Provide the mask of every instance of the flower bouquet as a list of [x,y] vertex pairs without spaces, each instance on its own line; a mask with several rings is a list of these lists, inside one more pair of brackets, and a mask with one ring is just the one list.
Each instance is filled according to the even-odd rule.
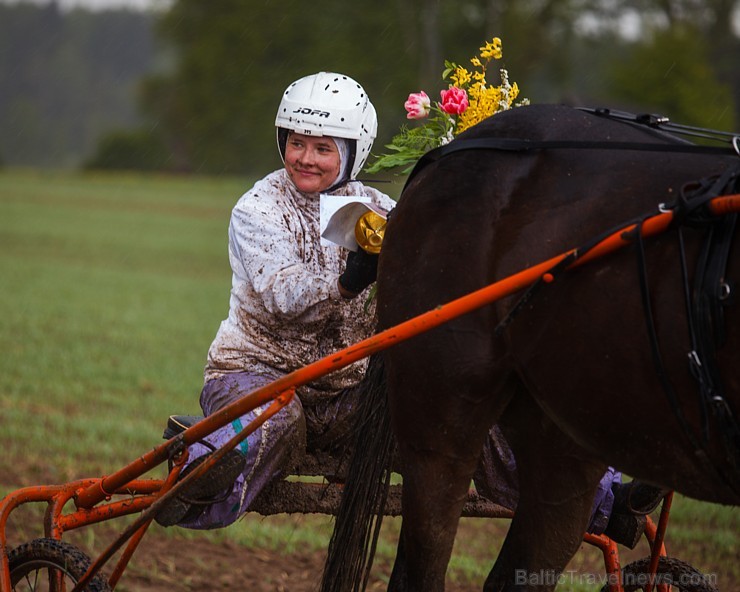
[[517,83],[510,83],[507,70],[499,68],[500,84],[492,87],[486,80],[487,71],[491,62],[502,58],[502,42],[496,37],[479,49],[481,53],[469,60],[474,68],[472,72],[462,66],[446,61],[442,79],[450,81],[448,88],[440,91],[441,101],[433,103],[423,90],[417,93],[411,93],[404,105],[409,120],[426,120],[422,125],[415,127],[404,126],[386,147],[390,152],[378,156],[372,164],[365,169],[369,173],[376,173],[382,170],[404,167],[402,173],[408,173],[419,159],[429,150],[448,143],[457,135],[495,113],[530,102],[524,99],[515,104],[519,91]]

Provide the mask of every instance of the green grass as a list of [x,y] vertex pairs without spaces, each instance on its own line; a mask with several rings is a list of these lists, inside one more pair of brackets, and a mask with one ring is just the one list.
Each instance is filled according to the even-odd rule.
[[[199,413],[198,398],[207,348],[227,310],[230,284],[226,242],[229,213],[236,200],[250,184],[249,179],[174,177],[1,171],[0,176],[0,442],[0,495],[19,487],[108,474],[160,443],[162,430],[169,413]],[[737,563],[740,520],[734,509],[677,498],[669,532],[669,552],[709,573],[718,572],[722,591],[740,590],[740,568]],[[331,520],[326,516],[261,517],[250,514],[231,528],[209,533],[158,530],[179,538],[207,537],[290,553],[297,549],[325,549],[331,530]],[[464,520],[449,573],[452,581],[483,581],[506,532],[506,521]],[[377,564],[386,569],[393,559],[399,520],[386,520]],[[603,563],[594,549],[585,546],[569,567],[583,573],[599,573]],[[10,538],[23,537],[41,518],[37,513],[16,521]],[[590,590],[596,587],[569,583],[561,589]]]
[[132,452],[145,450],[155,444],[169,412],[196,412],[206,350],[227,308],[230,281],[225,240],[230,209],[248,182],[128,176],[80,176],[59,174],[7,173],[0,175],[0,349],[0,407],[7,455],[0,459],[0,477],[16,471],[19,457],[32,468],[31,479],[40,474],[65,479],[92,471],[104,471],[131,458]]

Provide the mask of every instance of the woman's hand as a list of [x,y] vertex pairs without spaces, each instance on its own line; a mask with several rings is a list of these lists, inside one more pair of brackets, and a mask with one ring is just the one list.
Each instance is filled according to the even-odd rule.
[[354,298],[361,292],[371,284],[376,281],[377,276],[378,254],[370,254],[361,249],[357,251],[351,251],[348,253],[345,271],[339,277],[338,283],[340,294],[345,298]]

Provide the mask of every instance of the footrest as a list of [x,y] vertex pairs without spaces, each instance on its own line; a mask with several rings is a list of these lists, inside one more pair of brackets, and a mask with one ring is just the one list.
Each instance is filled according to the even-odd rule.
[[166,428],[163,434],[163,438],[167,440],[179,434],[200,421],[204,419],[204,416],[186,415],[171,415],[168,419]]

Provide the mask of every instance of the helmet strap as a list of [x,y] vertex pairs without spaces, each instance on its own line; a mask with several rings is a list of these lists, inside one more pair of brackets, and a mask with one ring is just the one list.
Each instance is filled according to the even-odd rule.
[[281,127],[277,127],[277,141],[280,154],[282,161],[285,162],[285,159],[287,140],[291,130]]
[[[336,144],[341,158],[340,172],[334,184],[324,192],[329,193],[340,188],[352,180],[351,175],[355,160],[357,141],[352,139],[338,138],[334,138]],[[341,148],[340,144],[345,144]]]

